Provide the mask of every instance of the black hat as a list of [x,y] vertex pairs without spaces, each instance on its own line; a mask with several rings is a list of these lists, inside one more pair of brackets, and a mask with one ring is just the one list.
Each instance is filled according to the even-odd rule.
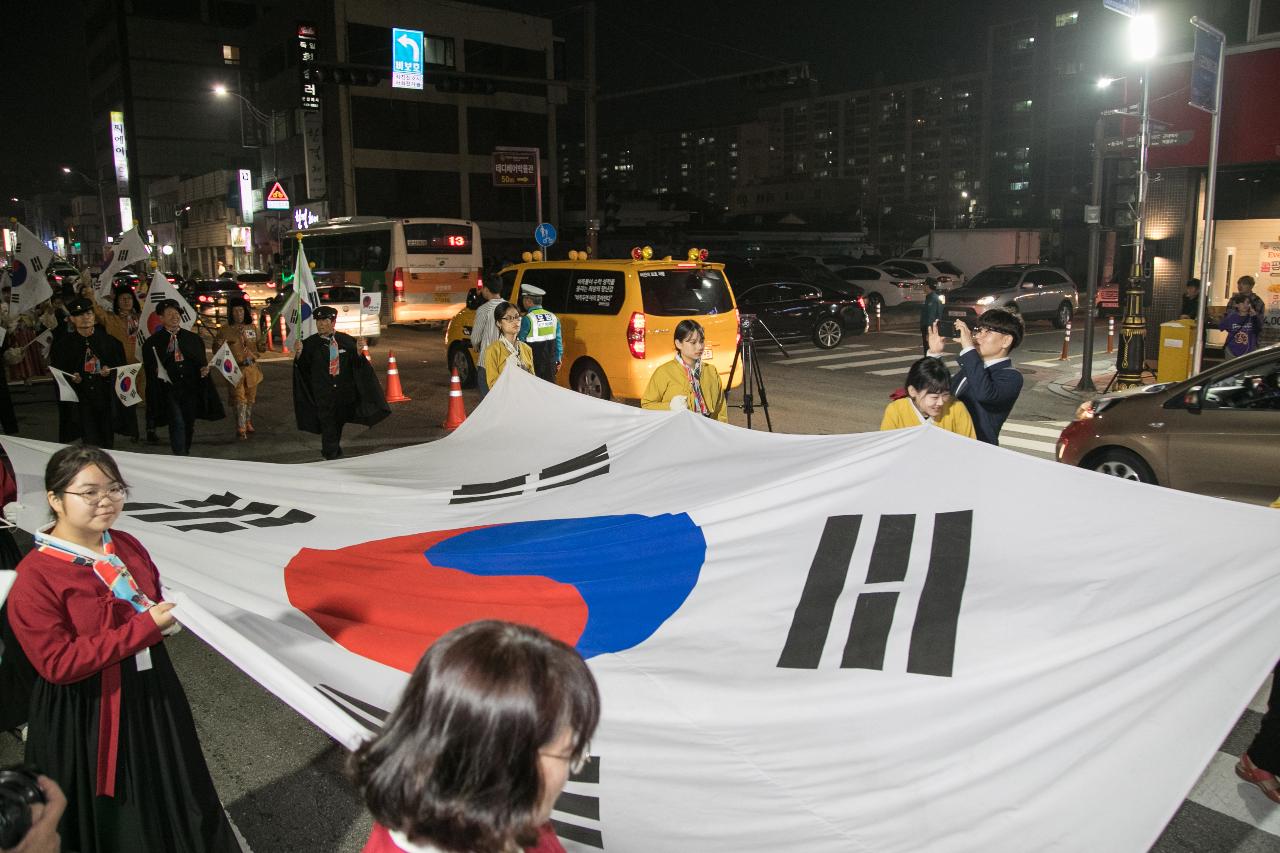
[[82,297],[78,297],[65,304],[65,308],[70,316],[77,316],[93,312],[93,304],[87,299]]
[[336,309],[330,306],[321,306],[314,311],[314,318],[317,320],[332,320],[336,319],[338,313]]
[[182,311],[181,307],[177,301],[173,299],[164,299],[157,303],[155,307],[155,313],[161,316],[170,308],[176,310],[181,314]]

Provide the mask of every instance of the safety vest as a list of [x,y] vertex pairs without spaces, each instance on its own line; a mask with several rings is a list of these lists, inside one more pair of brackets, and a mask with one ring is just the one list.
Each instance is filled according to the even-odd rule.
[[555,340],[558,323],[557,317],[548,310],[539,306],[532,309],[526,315],[530,322],[530,332],[524,340],[531,345],[538,343]]

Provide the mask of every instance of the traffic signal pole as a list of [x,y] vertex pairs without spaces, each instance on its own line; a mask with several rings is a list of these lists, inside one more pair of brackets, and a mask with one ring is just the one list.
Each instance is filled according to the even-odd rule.
[[1097,392],[1092,377],[1097,295],[1100,257],[1101,206],[1102,200],[1104,127],[1103,117],[1099,116],[1095,123],[1094,138],[1092,190],[1091,206],[1097,214],[1098,221],[1089,224],[1086,320],[1083,343],[1083,355],[1081,377],[1074,390],[1081,392]]
[[1139,144],[1139,164],[1132,268],[1124,292],[1124,311],[1121,329],[1121,344],[1118,355],[1117,370],[1114,387],[1119,390],[1141,386],[1145,366],[1145,331],[1144,300],[1147,283],[1144,266],[1146,202],[1148,187],[1148,156],[1150,144],[1150,125],[1149,102],[1151,65],[1148,61],[1143,67],[1142,82],[1141,121]]

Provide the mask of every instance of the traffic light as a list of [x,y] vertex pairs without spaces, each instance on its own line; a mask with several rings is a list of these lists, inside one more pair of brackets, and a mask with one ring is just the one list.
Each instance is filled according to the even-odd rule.
[[382,80],[390,78],[390,69],[373,66],[342,64],[324,64],[316,66],[313,73],[317,82],[370,87],[377,86]]

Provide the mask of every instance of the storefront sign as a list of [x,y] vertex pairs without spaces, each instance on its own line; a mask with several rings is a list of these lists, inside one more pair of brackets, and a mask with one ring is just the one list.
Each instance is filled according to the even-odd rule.
[[292,215],[293,226],[298,230],[304,230],[319,222],[325,221],[328,217],[327,202],[322,201],[308,206],[301,206],[293,208]]
[[1260,261],[1254,291],[1264,301],[1265,313],[1262,319],[1264,340],[1273,341],[1280,339],[1280,242],[1266,242],[1260,244]]
[[110,118],[113,158],[116,180],[116,189],[119,200],[119,207],[121,219],[121,230],[127,231],[132,225],[133,218],[129,185],[129,173],[127,157],[127,145],[123,111],[110,111]]
[[300,107],[307,111],[315,111],[320,109],[319,86],[316,65],[318,58],[316,31],[314,24],[299,21],[297,28],[297,40],[300,92]]
[[306,196],[308,200],[324,199],[327,195],[327,185],[325,171],[323,134],[320,114],[316,112],[303,112],[302,130],[306,183]]
[[239,169],[239,186],[242,221],[246,224],[251,224],[253,220],[253,186],[251,170],[247,169]]

